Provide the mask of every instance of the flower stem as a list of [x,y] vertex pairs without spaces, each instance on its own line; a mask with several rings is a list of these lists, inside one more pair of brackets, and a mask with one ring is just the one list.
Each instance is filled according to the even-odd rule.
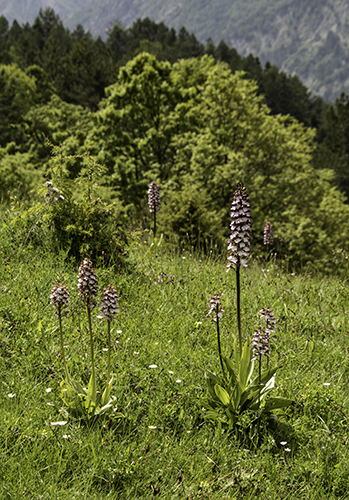
[[93,337],[91,317],[91,313],[88,301],[86,305],[87,310],[88,322],[89,326],[90,338],[91,360],[91,371],[92,369],[91,377],[89,385],[89,392],[91,400],[88,405],[88,411],[90,411],[91,401],[95,407],[96,403],[97,392],[96,381],[95,369],[94,360],[94,352]]
[[90,337],[90,346],[91,360],[92,374],[95,376],[94,354],[93,332],[92,331],[91,313],[88,303],[86,308],[87,312],[88,321]]
[[59,322],[60,334],[60,339],[62,356],[64,364],[64,367],[66,375],[66,381],[69,382],[70,376],[69,378],[69,373],[65,357],[64,348],[63,337],[62,326],[62,322],[61,311],[59,308],[58,313]]
[[236,266],[236,279],[237,299],[237,313],[238,333],[239,344],[240,358],[242,355],[242,342],[241,325],[240,296],[240,262],[238,262]]
[[156,209],[154,209],[154,219],[153,234],[154,239],[155,241],[156,233]]
[[222,368],[223,378],[225,378],[225,374],[223,362],[222,358],[221,347],[220,338],[219,323],[219,319],[218,315],[219,311],[219,306],[217,303],[216,308],[216,314],[217,322],[216,320],[217,326],[217,337],[218,349],[221,367]]
[[108,356],[107,373],[107,386],[108,386],[110,378],[110,351],[111,347],[110,334],[110,321],[107,321],[108,335]]
[[[259,385],[261,385],[261,370],[262,360],[262,356],[260,353],[259,358]],[[258,402],[260,406],[261,389],[259,389],[259,398]]]

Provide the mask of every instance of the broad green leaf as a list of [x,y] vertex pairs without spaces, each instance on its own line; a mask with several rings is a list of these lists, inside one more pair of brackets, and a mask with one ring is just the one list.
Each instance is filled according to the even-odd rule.
[[112,414],[112,418],[124,418],[124,415],[120,412],[116,412]]
[[219,399],[216,394],[215,391],[215,386],[216,384],[220,385],[222,383],[219,378],[209,371],[205,371],[204,373],[208,390],[210,395],[215,401],[219,401]]
[[113,382],[113,378],[111,378],[104,391],[101,400],[101,405],[103,406],[107,404],[108,403],[112,387]]
[[258,376],[252,381],[251,386],[256,386],[261,384],[261,385],[265,386],[274,375],[279,368],[279,366],[273,368],[271,368],[268,370],[263,371],[261,374],[261,381],[259,384],[259,376]]
[[238,411],[240,403],[241,397],[241,390],[240,385],[238,382],[235,386],[234,390],[231,397],[231,402],[236,412],[237,411]]
[[227,357],[222,355],[222,358],[226,366],[228,372],[230,376],[230,384],[234,386],[236,384],[237,380],[237,379],[233,362]]
[[82,386],[77,382],[71,379],[70,380],[69,382],[72,388],[77,395],[81,395],[85,396],[86,394],[86,390],[82,388]]
[[219,419],[221,418],[220,414],[214,411],[210,410],[204,413],[204,418]]
[[251,399],[251,405],[257,397],[258,398],[259,393],[260,391],[263,387],[262,385],[258,386],[252,386],[252,385],[246,389],[241,395],[240,404],[240,406],[243,406],[248,399]]
[[275,384],[275,373],[271,378],[264,386],[264,387],[261,392],[263,393],[270,390],[274,388]]
[[99,408],[95,411],[95,415],[101,415],[107,412],[108,410],[113,409],[113,408],[115,404],[115,398],[111,398],[106,405],[103,406]]
[[231,423],[235,423],[236,421],[236,416],[233,414],[232,413],[227,407],[225,410],[225,411],[230,423],[231,425]]
[[268,392],[274,388],[275,384],[275,373],[271,378],[264,386],[261,390],[260,395],[260,401],[264,400]]
[[242,391],[244,391],[249,382],[249,378],[253,371],[254,363],[255,362],[251,361],[252,355],[252,351],[247,342],[246,342],[243,348],[242,355],[240,360],[239,371],[239,379],[241,386]]
[[90,406],[91,401],[92,402],[94,407],[95,405],[96,407],[96,399],[97,391],[96,384],[96,380],[94,371],[92,371],[87,391],[87,396],[85,405],[89,410]]
[[233,352],[235,360],[235,363],[237,367],[239,366],[240,362],[240,355],[238,345],[237,338],[235,338],[233,346]]
[[216,384],[214,388],[216,394],[219,399],[223,404],[223,405],[228,406],[230,402],[230,398],[228,393],[224,388],[217,384]]

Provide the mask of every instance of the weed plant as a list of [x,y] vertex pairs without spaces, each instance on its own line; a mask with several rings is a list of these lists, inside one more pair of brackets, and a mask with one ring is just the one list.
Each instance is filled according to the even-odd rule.
[[[221,340],[228,346],[238,328],[234,305],[236,293],[231,277],[224,272],[225,258],[202,257],[185,251],[174,253],[162,246],[141,244],[131,248],[128,268],[105,267],[102,262],[96,269],[100,288],[112,283],[118,291],[118,322],[111,325],[111,374],[114,394],[124,418],[104,420],[103,425],[89,426],[79,420],[63,417],[60,384],[64,373],[58,322],[53,313],[49,297],[53,284],[62,283],[70,289],[69,318],[65,323],[64,341],[67,364],[87,384],[91,373],[88,353],[89,333],[82,319],[85,310],[76,288],[77,265],[67,255],[29,246],[18,259],[18,252],[12,252],[7,230],[0,228],[0,373],[2,389],[0,399],[0,498],[80,499],[190,498],[231,499],[237,498],[286,499],[346,498],[349,475],[348,429],[349,399],[347,388],[349,376],[349,289],[346,281],[317,275],[284,273],[274,261],[255,263],[244,270],[244,286],[241,291],[241,313],[246,331],[253,332],[259,321],[258,311],[267,303],[277,318],[278,341],[270,345],[273,359],[282,365],[274,394],[294,399],[295,405],[287,409],[287,422],[293,426],[297,445],[291,453],[287,442],[277,446],[271,436],[257,449],[243,447],[224,429],[211,426],[203,417],[202,398],[206,392],[200,367],[215,370],[217,366],[217,337],[207,316],[210,297],[218,290],[225,290],[221,300],[225,313],[220,325]],[[103,320],[94,319],[96,375],[98,387],[106,383],[108,341]]]

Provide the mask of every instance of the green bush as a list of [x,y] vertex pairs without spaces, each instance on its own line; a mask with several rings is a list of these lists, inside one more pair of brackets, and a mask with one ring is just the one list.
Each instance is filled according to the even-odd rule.
[[[98,180],[105,170],[86,154],[68,157],[64,156],[62,147],[55,147],[51,145],[52,149],[52,156],[48,173],[52,180],[45,183],[45,188],[37,189],[38,193],[44,200],[26,209],[22,207],[18,210],[13,206],[8,227],[12,234],[12,239],[21,252],[29,243],[35,246],[48,247],[52,250],[65,252],[67,256],[79,262],[87,256],[95,261],[101,259],[104,264],[114,263],[119,264],[126,255],[126,234],[123,228],[124,211],[122,206],[116,203],[108,204],[95,195],[98,185]],[[68,165],[78,160],[82,167],[76,179],[71,179],[69,174]]]
[[30,160],[29,154],[18,152],[14,143],[9,143],[6,148],[0,148],[0,197],[1,203],[6,204],[10,201],[11,196],[22,198],[20,199],[28,198],[31,191],[35,185],[39,183],[42,176],[41,172],[37,171],[31,163]]

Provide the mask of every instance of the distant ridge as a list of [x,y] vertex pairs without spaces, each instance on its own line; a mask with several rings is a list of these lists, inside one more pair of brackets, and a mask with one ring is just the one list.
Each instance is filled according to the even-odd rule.
[[80,23],[94,35],[106,36],[106,31],[118,20],[127,28],[138,18],[149,17],[158,22],[163,21],[167,26],[179,29],[184,26],[204,43],[210,36],[216,44],[223,39],[243,56],[253,53],[264,63],[268,60],[279,68],[291,74],[297,74],[311,91],[333,101],[342,91],[349,93],[349,2],[342,0],[218,0],[213,2],[208,0],[109,0],[94,1],[82,0],[0,0],[0,12],[11,22],[15,17],[19,23],[32,22],[38,13],[39,9],[51,6],[61,18],[66,26],[72,29]]

